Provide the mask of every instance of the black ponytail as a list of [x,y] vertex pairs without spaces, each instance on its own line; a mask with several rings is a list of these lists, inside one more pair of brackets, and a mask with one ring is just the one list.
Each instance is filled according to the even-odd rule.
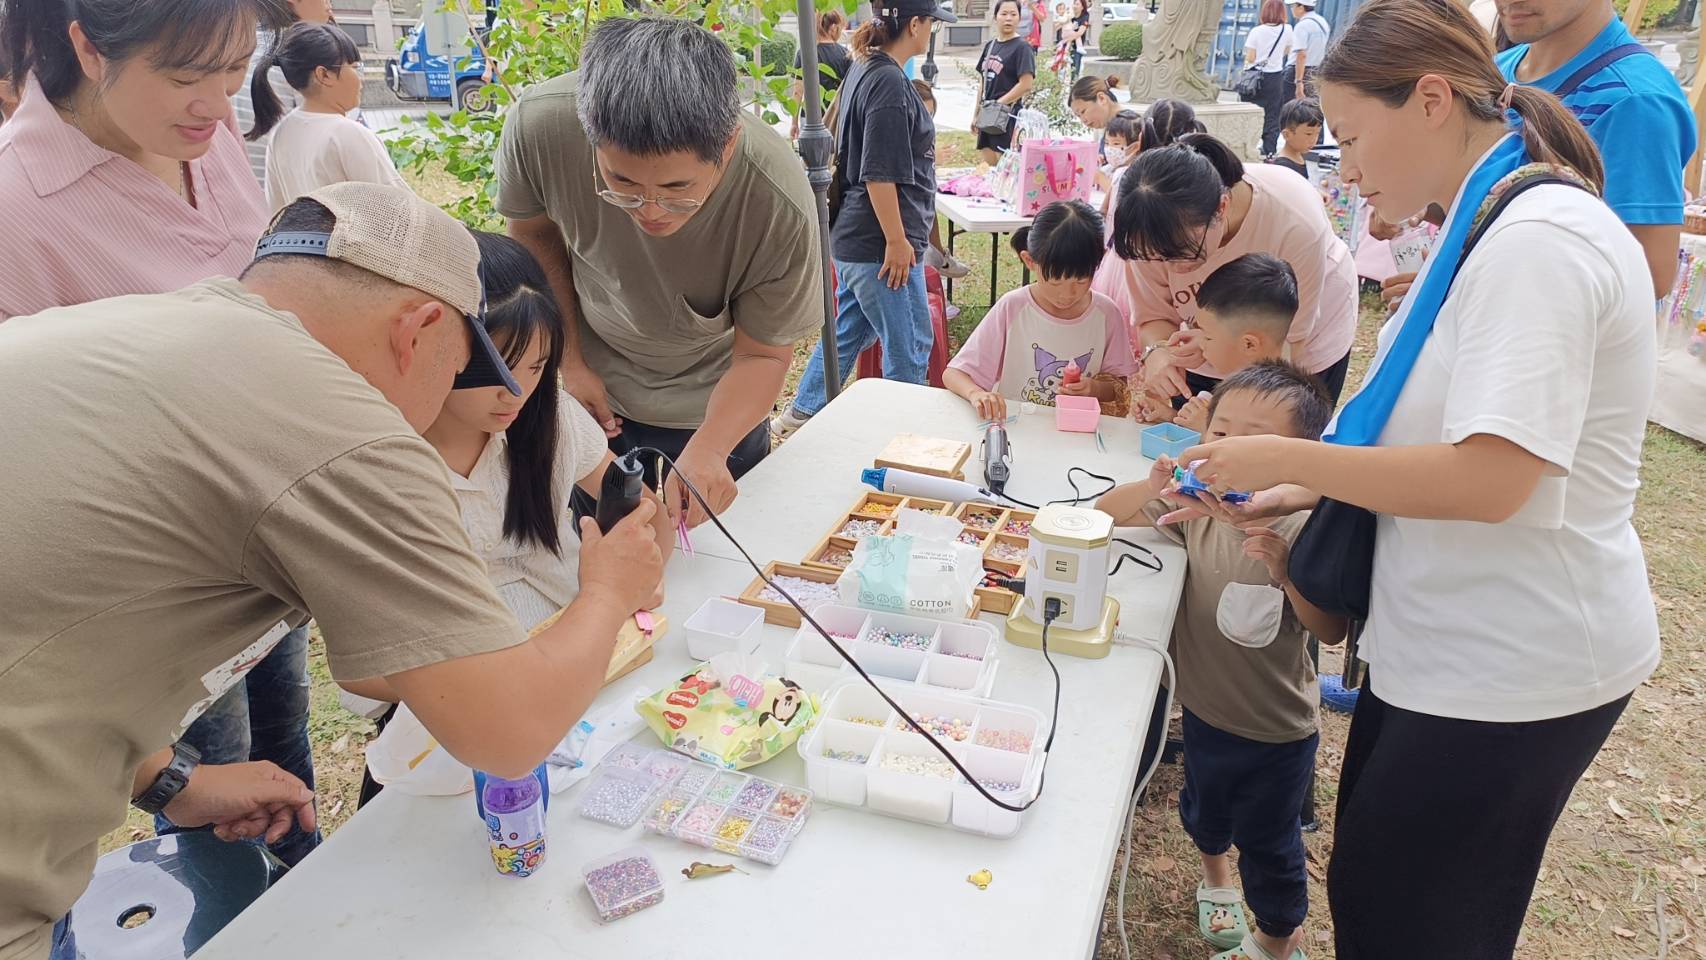
[[1067,279],[1088,280],[1094,277],[1104,255],[1103,220],[1096,210],[1084,201],[1052,202],[1038,212],[1029,226],[1022,227],[1011,235],[1011,243],[1015,252],[1029,253],[1043,280]]
[[1185,135],[1205,132],[1205,127],[1197,118],[1194,108],[1188,103],[1177,99],[1166,98],[1153,102],[1145,114],[1142,123],[1142,149],[1147,150],[1171,145]]
[[272,88],[269,75],[273,66],[280,68],[288,84],[295,90],[306,92],[317,69],[323,67],[335,72],[360,62],[359,52],[350,36],[337,26],[330,24],[300,22],[287,29],[253,73],[249,84],[255,124],[245,136],[251,142],[265,136],[283,116],[283,106]]
[[560,442],[559,397],[556,375],[564,350],[562,317],[543,271],[533,256],[518,242],[501,234],[476,231],[482,279],[488,297],[485,324],[490,337],[503,349],[505,362],[513,366],[526,356],[539,337],[546,337],[545,375],[505,433],[509,481],[503,525],[504,535],[523,545],[532,543],[560,556],[559,520],[570,506],[553,500]]
[[1113,245],[1118,257],[1128,260],[1190,260],[1203,258],[1202,232],[1213,219],[1226,192],[1243,179],[1243,164],[1225,144],[1206,134],[1188,134],[1172,146],[1144,150],[1121,178],[1115,214]]
[[205,74],[228,69],[244,52],[258,22],[270,27],[287,21],[288,9],[280,0],[76,0],[7,0],[0,4],[0,39],[10,60],[10,78],[21,87],[27,75],[35,74],[45,96],[58,106],[66,106],[86,78],[70,41],[69,26],[76,21],[95,49],[110,62],[121,63],[146,52],[149,65],[156,70]]

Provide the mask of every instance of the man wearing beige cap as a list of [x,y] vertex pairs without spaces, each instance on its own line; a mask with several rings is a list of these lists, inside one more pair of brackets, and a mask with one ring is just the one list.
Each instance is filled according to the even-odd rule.
[[584,523],[579,596],[554,626],[530,640],[498,598],[464,532],[444,463],[417,432],[433,421],[453,385],[518,387],[483,331],[477,244],[459,223],[403,189],[348,183],[316,192],[281,211],[241,280],[213,279],[171,294],[125,297],[57,309],[0,326],[0,569],[0,926],[0,958],[41,958],[68,945],[67,913],[89,879],[100,837],[122,823],[127,801],[228,838],[281,834],[294,821],[313,827],[312,794],[268,762],[199,767],[193,752],[169,746],[201,709],[238,680],[287,630],[313,616],[323,631],[331,673],[339,681],[382,677],[462,763],[514,777],[541,763],[598,691],[620,622],[650,599],[663,565],[648,524],[656,506],[648,500],[607,535]]

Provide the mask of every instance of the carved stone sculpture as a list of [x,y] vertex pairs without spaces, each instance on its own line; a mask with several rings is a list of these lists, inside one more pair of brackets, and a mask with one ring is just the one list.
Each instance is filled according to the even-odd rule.
[[1188,102],[1213,103],[1219,95],[1217,84],[1204,71],[1219,19],[1219,5],[1205,0],[1163,0],[1160,10],[1144,29],[1143,52],[1132,68],[1131,93],[1133,102],[1150,102],[1164,98],[1177,98]]

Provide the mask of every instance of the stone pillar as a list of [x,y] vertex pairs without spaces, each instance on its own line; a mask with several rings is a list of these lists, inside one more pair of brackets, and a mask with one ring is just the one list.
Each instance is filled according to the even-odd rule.
[[1164,0],[1157,13],[1144,28],[1144,49],[1131,72],[1131,94],[1133,102],[1172,98],[1194,103],[1213,103],[1218,97],[1218,85],[1203,71],[1219,20],[1219,6],[1203,0]]

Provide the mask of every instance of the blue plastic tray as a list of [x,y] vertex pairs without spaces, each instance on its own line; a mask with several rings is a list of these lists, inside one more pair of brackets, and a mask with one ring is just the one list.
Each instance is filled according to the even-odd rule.
[[1199,443],[1201,438],[1198,433],[1170,423],[1164,423],[1151,426],[1142,430],[1140,450],[1143,457],[1153,460],[1165,455],[1175,457]]

